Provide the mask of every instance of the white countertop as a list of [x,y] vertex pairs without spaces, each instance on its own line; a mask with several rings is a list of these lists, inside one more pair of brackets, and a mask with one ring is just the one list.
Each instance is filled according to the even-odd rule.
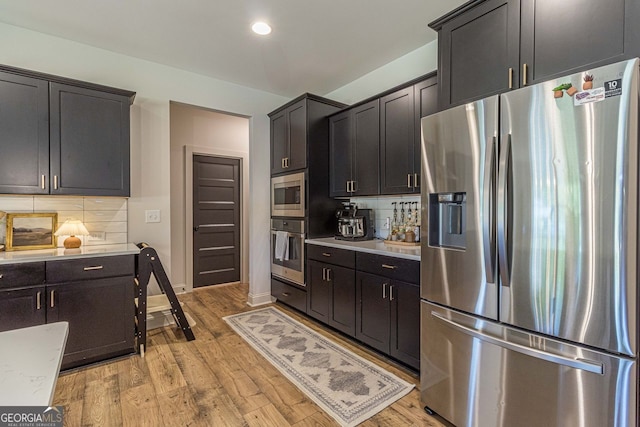
[[119,244],[92,246],[82,246],[78,249],[69,250],[62,248],[37,250],[15,251],[4,251],[0,252],[0,264],[9,264],[27,262],[31,262],[46,261],[107,256],[137,254],[141,251],[135,244],[131,243]]
[[327,238],[305,239],[306,243],[315,245],[338,248],[388,256],[407,259],[420,261],[421,255],[420,245],[412,247],[400,246],[394,246],[385,244],[383,240],[379,239],[364,241],[351,241],[339,240],[332,237]]
[[51,406],[68,334],[68,322],[59,322],[8,331],[0,333],[0,406]]

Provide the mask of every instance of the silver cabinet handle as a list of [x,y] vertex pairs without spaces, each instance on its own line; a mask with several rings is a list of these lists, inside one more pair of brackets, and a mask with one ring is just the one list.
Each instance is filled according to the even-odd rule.
[[393,301],[394,300],[393,293],[393,288],[395,288],[391,285],[389,289],[390,301]]
[[289,297],[290,295],[290,293],[284,292],[281,294],[283,297]]
[[85,271],[99,270],[103,269],[103,266],[101,265],[97,266],[85,267],[82,269]]
[[289,168],[290,164],[289,163],[289,158],[287,158],[289,157],[285,158],[285,164],[286,168]]
[[[331,257],[331,254],[329,253],[323,252],[322,255],[326,257]],[[0,277],[1,279],[1,275]]]
[[604,374],[604,368],[602,364],[598,362],[585,359],[576,359],[540,350],[505,340],[500,338],[485,334],[479,331],[460,324],[452,320],[448,319],[436,312],[432,311],[431,315],[435,318],[443,322],[448,326],[473,337],[509,350],[554,363],[602,375]]
[[55,290],[51,290],[50,293],[50,306],[52,309],[55,305]]
[[333,271],[329,268],[327,268],[327,280],[329,283],[332,279],[331,278],[331,271]]
[[323,267],[322,272],[322,280],[325,281],[326,281],[326,268]]
[[40,291],[38,291],[37,294],[37,310],[40,310],[41,308],[41,296],[42,292]]
[[54,189],[57,190],[58,188],[58,176],[56,175],[54,175]]
[[349,193],[350,191],[350,186],[349,188],[350,181],[346,181],[346,192]]
[[384,268],[393,270],[397,268],[397,266],[396,266],[385,264],[380,265]]
[[522,77],[523,86],[526,86],[527,84],[527,73],[528,67],[526,63],[524,63],[523,66],[523,79]]
[[41,176],[41,188],[44,189],[45,189],[46,179],[45,175],[43,173]]
[[352,185],[352,193],[355,193],[357,190],[357,181],[351,181]]
[[284,169],[285,167],[284,158],[281,158],[281,168]]
[[407,186],[408,188],[412,188],[411,181],[411,174],[407,174]]
[[509,67],[508,72],[508,87],[509,89],[513,89],[513,68],[511,67]]
[[388,285],[388,283],[383,283],[383,293],[382,298],[385,299],[386,299],[386,289]]
[[0,273],[0,279],[4,278],[3,277],[2,273],[1,275]]
[[420,187],[420,178],[418,174],[416,173],[414,173],[414,188],[416,188]]

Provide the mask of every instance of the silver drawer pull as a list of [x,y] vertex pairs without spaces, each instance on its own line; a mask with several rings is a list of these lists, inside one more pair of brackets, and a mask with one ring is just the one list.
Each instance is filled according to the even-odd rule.
[[391,269],[393,270],[397,268],[397,266],[390,265],[384,264],[382,264],[382,267],[387,269]]
[[42,293],[43,292],[39,291],[37,293],[37,310],[40,310],[41,308],[41,297]]
[[283,292],[282,295],[284,297],[289,297],[290,295],[291,294],[287,292]]
[[53,308],[55,307],[55,290],[51,290],[50,293],[50,307]]
[[103,269],[103,266],[101,264],[100,266],[84,267],[83,271],[99,270]]
[[4,278],[3,277],[2,273],[1,275],[0,273],[0,279]]
[[331,257],[331,254],[329,253],[323,252],[322,255],[326,257]]

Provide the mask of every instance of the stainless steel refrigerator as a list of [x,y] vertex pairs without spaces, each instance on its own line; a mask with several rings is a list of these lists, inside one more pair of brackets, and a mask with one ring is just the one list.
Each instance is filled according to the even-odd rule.
[[637,59],[546,82],[444,111],[422,119],[422,128],[421,397],[424,405],[457,426],[638,426],[638,63]]

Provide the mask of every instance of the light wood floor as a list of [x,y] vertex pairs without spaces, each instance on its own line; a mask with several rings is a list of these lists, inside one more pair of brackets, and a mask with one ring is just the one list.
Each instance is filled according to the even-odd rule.
[[[224,285],[197,289],[193,293],[178,296],[197,323],[193,329],[197,340],[188,342],[173,327],[151,330],[148,335],[147,350],[145,359],[135,355],[114,361],[61,374],[57,384],[53,405],[64,405],[65,426],[250,426],[337,426],[336,422],[291,383],[274,367],[226,325],[221,317],[253,309],[246,305],[248,285]],[[362,426],[443,426],[425,413],[419,401],[419,392],[415,389],[407,395],[362,424]],[[293,317],[349,349],[387,369],[405,380],[418,385],[419,378],[356,346],[350,341],[291,310],[278,306]]]

